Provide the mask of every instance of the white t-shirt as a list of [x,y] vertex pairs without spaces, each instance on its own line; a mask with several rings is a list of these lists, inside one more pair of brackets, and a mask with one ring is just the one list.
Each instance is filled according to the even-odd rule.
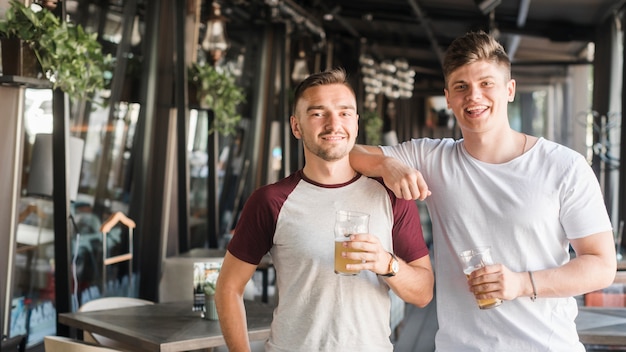
[[462,250],[482,245],[491,245],[494,260],[517,272],[532,271],[561,266],[569,261],[569,240],[612,229],[597,179],[585,159],[579,154],[563,146],[540,138],[534,147],[524,154],[506,163],[492,164],[479,161],[466,152],[462,140],[442,139],[415,139],[394,147],[383,147],[384,153],[402,160],[422,173],[432,193],[426,200],[433,227],[434,261],[439,331],[436,336],[437,351],[585,351],[579,340],[574,321],[577,314],[577,304],[574,298],[538,298],[534,303],[527,297],[520,297],[512,301],[506,301],[496,309],[480,310],[477,306],[474,296],[469,292],[458,254]]

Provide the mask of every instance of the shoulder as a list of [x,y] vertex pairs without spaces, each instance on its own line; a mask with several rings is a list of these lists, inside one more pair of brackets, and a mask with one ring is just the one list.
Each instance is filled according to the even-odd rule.
[[412,139],[393,146],[381,146],[382,154],[389,155],[404,153],[428,154],[434,151],[445,151],[454,150],[461,145],[462,139],[458,140],[450,138],[437,139],[427,138],[418,138],[416,139]]
[[384,180],[380,177],[366,177],[371,182],[379,186],[386,192],[394,211],[398,209],[404,210],[407,209],[415,209],[417,214],[417,209],[415,201],[411,200],[407,200],[400,198],[396,197],[393,191],[384,184]]
[[302,173],[300,169],[292,174],[274,183],[262,186],[257,189],[252,194],[257,197],[265,197],[272,198],[278,196],[282,194],[287,194],[291,193],[302,179]]
[[393,146],[382,147],[382,151],[385,156],[395,158],[407,165],[422,171],[437,170],[440,168],[442,161],[463,153],[462,140],[457,140],[450,138],[437,139],[425,138],[418,138]]
[[551,162],[569,165],[580,163],[588,164],[584,156],[578,152],[564,145],[546,139],[540,136],[532,150],[540,155],[540,159],[544,161],[548,160]]
[[538,137],[537,141],[534,147],[543,152],[548,153],[552,153],[556,152],[559,153],[563,153],[573,155],[581,155],[581,154],[566,146],[556,142],[546,139],[543,137]]
[[413,147],[420,146],[418,147],[429,146],[453,146],[462,141],[463,140],[456,140],[452,138],[440,138],[442,139],[434,138],[427,138],[414,138],[398,144],[390,146],[380,146],[383,150],[388,149]]
[[255,265],[259,263],[263,255],[269,251],[273,244],[273,238],[278,216],[289,195],[293,193],[302,177],[301,171],[297,171],[291,175],[274,183],[260,187],[254,191],[246,201],[243,208],[242,213],[237,223],[234,236],[229,243],[229,250],[236,258]]
[[255,190],[246,201],[246,206],[250,208],[257,208],[263,211],[273,210],[274,211],[279,211],[285,201],[296,188],[298,184],[302,179],[302,174],[300,170],[291,175],[280,180],[275,183],[262,186]]
[[530,151],[532,157],[527,159],[526,164],[527,170],[533,170],[539,172],[545,177],[545,180],[552,180],[558,184],[561,189],[569,189],[578,185],[582,182],[597,182],[596,176],[590,164],[584,156],[578,152],[568,147],[552,141],[547,140],[543,138],[540,138]]

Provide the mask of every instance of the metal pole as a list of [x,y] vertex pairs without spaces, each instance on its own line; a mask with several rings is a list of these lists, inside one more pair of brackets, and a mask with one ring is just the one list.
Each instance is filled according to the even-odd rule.
[[187,78],[185,62],[185,12],[186,2],[179,0],[176,4],[175,32],[176,38],[175,45],[176,49],[175,94],[175,99],[177,116],[176,131],[177,135],[176,139],[177,149],[177,169],[178,175],[177,179],[178,215],[178,240],[179,252],[183,253],[189,251],[189,204],[188,199],[189,189],[189,185],[186,138],[188,128],[187,125]]
[[[67,141],[69,137],[69,119],[65,112],[65,94],[56,88],[53,93],[53,140],[52,149],[53,171],[53,193],[54,227],[55,239],[54,243],[55,273],[55,296],[57,313],[71,312],[70,281],[70,267],[69,263],[70,253],[70,242],[69,238],[70,230],[68,221],[70,212],[66,172],[67,159],[66,161]],[[70,329],[57,321],[57,336],[70,336]]]
[[214,114],[213,110],[207,110],[208,118],[208,124],[209,132],[207,142],[207,165],[208,169],[207,182],[207,243],[209,248],[218,248],[219,233],[220,225],[218,220],[219,218],[219,207],[217,194],[218,186],[217,164],[218,140],[218,134],[216,131],[210,132],[211,126],[214,120]]

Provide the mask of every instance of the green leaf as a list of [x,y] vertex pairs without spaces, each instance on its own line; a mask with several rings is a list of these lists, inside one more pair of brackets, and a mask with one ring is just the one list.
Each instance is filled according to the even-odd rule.
[[197,87],[197,97],[201,105],[213,110],[215,118],[212,124],[210,132],[217,132],[226,135],[230,135],[234,134],[241,118],[237,110],[238,105],[244,102],[246,97],[242,88],[238,86],[233,75],[226,71],[222,72],[211,65],[202,65],[195,63],[188,68],[188,80]]
[[44,8],[37,12],[16,0],[11,0],[10,7],[5,14],[5,19],[0,22],[0,35],[18,38],[28,43],[34,50],[43,70],[53,83],[53,87],[61,89],[73,99],[89,99],[96,91],[104,88],[105,83],[104,74],[111,65],[112,61],[110,55],[103,55],[101,46],[97,39],[97,34],[86,33],[82,26],[62,21],[51,12]]

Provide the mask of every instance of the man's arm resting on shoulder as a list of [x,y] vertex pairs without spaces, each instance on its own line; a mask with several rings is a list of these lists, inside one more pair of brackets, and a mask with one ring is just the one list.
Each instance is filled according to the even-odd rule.
[[366,176],[378,177],[382,177],[386,186],[393,191],[397,198],[409,200],[424,200],[430,193],[427,185],[421,173],[417,170],[406,165],[400,161],[392,157],[385,156],[380,148],[375,146],[361,145],[355,145],[349,154],[351,166],[356,170]]
[[378,177],[382,177],[383,173],[382,166],[386,157],[379,146],[362,145],[356,144],[349,154],[350,162],[352,167],[359,172],[367,176]]
[[243,295],[246,285],[256,270],[256,266],[240,260],[227,251],[217,281],[215,298],[221,329],[230,352],[246,352],[250,351],[250,343],[248,337],[247,325],[245,307],[243,301]]
[[426,306],[433,298],[434,277],[432,269],[430,257],[428,255],[408,263],[398,257],[400,268],[397,275],[384,279],[397,296],[406,302],[421,307]]

